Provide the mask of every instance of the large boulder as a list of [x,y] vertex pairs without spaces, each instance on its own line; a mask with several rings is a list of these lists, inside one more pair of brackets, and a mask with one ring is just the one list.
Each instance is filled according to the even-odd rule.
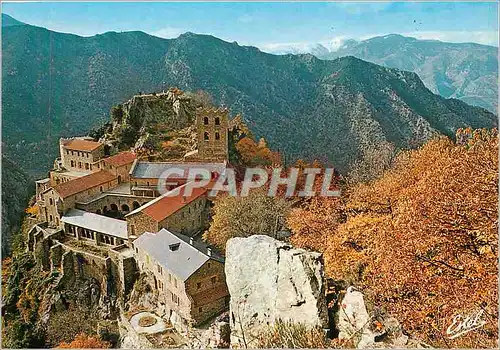
[[350,345],[354,346],[359,349],[370,348],[405,348],[426,347],[422,344],[410,338],[404,334],[401,326],[397,319],[383,311],[376,308],[369,314],[365,304],[363,293],[351,286],[348,288],[339,308],[337,320],[337,327],[339,331],[339,338],[348,341]]
[[349,287],[346,292],[339,309],[337,326],[339,330],[339,339],[352,339],[359,348],[362,348],[373,343],[375,339],[375,335],[370,328],[372,320],[366,308],[364,300],[363,294],[352,287]]
[[230,295],[230,309],[231,343],[232,347],[255,347],[259,333],[264,327],[273,323],[278,320],[300,323],[310,327],[328,327],[328,317],[325,296],[325,289],[322,254],[295,248],[290,245],[274,239],[268,236],[257,235],[246,238],[233,238],[228,241],[226,247],[226,261],[225,265],[226,281]]

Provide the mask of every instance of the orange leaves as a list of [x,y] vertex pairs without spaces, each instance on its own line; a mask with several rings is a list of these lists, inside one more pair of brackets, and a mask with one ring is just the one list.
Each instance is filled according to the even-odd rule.
[[257,151],[257,144],[251,138],[247,137],[243,137],[236,145],[237,150],[239,151],[242,157],[245,162],[249,162],[255,155]]
[[[348,187],[342,202],[329,199],[315,199],[305,208],[293,211],[288,221],[293,233],[293,243],[323,251],[327,272],[332,277],[345,279],[360,283],[373,303],[386,309],[400,320],[409,333],[435,346],[476,347],[487,345],[493,347],[497,338],[497,312],[498,196],[498,134],[496,130],[476,130],[467,129],[457,131],[457,144],[444,137],[438,137],[417,150],[400,153],[392,163],[392,167],[376,180]],[[492,316],[489,323],[483,327],[483,333],[477,332],[451,340],[446,340],[446,329],[454,314],[474,309],[485,304],[485,310]]]
[[110,348],[111,346],[110,342],[100,340],[100,338],[95,336],[90,336],[83,333],[79,333],[71,343],[62,342],[57,348],[82,348],[86,349],[93,348]]
[[28,214],[33,216],[38,214],[39,208],[37,205],[32,205],[34,206],[30,206],[26,208],[25,212]]
[[339,224],[341,212],[340,210],[342,204],[340,198],[324,198],[314,197],[306,207],[293,209],[287,220],[287,225],[293,231],[292,243],[301,247],[322,251],[326,249],[327,245],[327,241],[334,232]]
[[7,257],[3,259],[2,260],[2,283],[6,285],[9,274],[10,269],[9,271],[10,266],[12,263],[12,259],[11,257]]
[[270,165],[279,163],[279,157],[278,153],[271,151],[267,146],[266,142],[262,137],[257,144],[252,138],[246,136],[237,141],[236,147],[242,158],[245,165]]
[[167,150],[173,146],[173,141],[165,141],[161,143],[161,147],[166,150]]
[[8,257],[3,259],[2,260],[2,295],[5,295],[5,288],[7,284],[10,273],[10,267],[12,263],[12,258]]

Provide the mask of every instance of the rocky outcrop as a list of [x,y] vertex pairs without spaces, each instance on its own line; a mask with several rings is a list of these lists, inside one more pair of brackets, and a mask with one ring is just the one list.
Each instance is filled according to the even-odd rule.
[[158,291],[153,288],[154,284],[153,276],[143,273],[139,277],[135,283],[131,292],[129,302],[129,309],[133,310],[138,309],[151,310],[155,310],[161,314],[162,314],[158,309],[159,302],[158,301]]
[[186,335],[188,348],[196,349],[215,348],[228,348],[230,344],[230,335],[231,331],[229,321],[229,313],[225,312],[214,319],[207,329],[194,329]]
[[1,252],[3,257],[7,257],[10,253],[12,240],[13,236],[21,229],[21,223],[26,206],[30,195],[34,193],[34,187],[29,177],[13,162],[4,156],[2,156],[2,206],[1,229],[2,239]]
[[360,349],[367,348],[416,348],[429,347],[424,344],[411,339],[403,333],[402,327],[396,318],[380,310],[376,309],[370,313],[366,307],[363,294],[353,287],[349,287],[340,305],[336,324],[339,331],[339,338],[344,340]]
[[225,268],[226,280],[231,298],[230,305],[231,346],[255,347],[256,338],[263,327],[280,320],[303,324],[310,327],[327,327],[328,322],[327,309],[325,299],[325,290],[322,255],[318,253],[297,249],[288,244],[276,240],[267,236],[258,235],[245,238],[234,238],[229,240],[226,247],[226,263]]
[[339,329],[339,339],[352,339],[358,347],[363,347],[374,342],[375,335],[370,329],[371,319],[364,302],[363,294],[352,287],[349,287],[341,303],[338,314],[337,328]]
[[150,349],[154,347],[154,346],[145,336],[138,333],[134,329],[127,319],[122,313],[118,319],[118,325],[120,337],[120,349]]
[[169,134],[168,154],[157,154],[162,159],[166,157],[170,159],[182,159],[183,155],[195,147],[195,132],[192,127],[194,119],[197,102],[191,98],[189,94],[173,88],[166,92],[136,95],[124,103],[112,108],[111,115],[111,123],[99,140],[109,146],[111,153],[132,148],[135,152],[145,148],[159,152],[163,151],[165,138],[158,135]]

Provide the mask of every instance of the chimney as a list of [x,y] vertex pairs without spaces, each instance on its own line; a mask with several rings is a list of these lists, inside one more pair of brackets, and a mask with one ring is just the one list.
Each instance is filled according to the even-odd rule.
[[193,238],[191,237],[190,236],[189,241],[190,245],[193,245]]
[[211,252],[212,254],[211,249],[212,248],[207,248],[207,255],[210,256],[211,256]]
[[179,249],[180,243],[173,243],[175,244],[170,244],[169,247],[170,250],[173,251],[177,251]]

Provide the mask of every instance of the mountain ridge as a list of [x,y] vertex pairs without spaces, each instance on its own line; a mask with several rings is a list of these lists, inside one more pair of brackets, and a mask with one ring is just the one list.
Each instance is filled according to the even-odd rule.
[[[4,27],[2,31],[3,50],[2,135],[4,155],[15,163],[1,175],[22,174],[23,183],[29,182],[28,177],[44,178],[58,153],[58,138],[85,134],[109,121],[110,109],[141,92],[163,91],[173,86],[189,91],[204,90],[211,94],[216,104],[229,107],[233,115],[242,112],[243,119],[256,137],[264,137],[272,149],[281,152],[289,163],[300,158],[308,160],[318,159],[345,173],[353,163],[380,145],[389,143],[399,148],[416,147],[438,133],[453,136],[458,127],[492,127],[497,125],[497,117],[482,108],[470,106],[459,100],[445,99],[427,89],[416,73],[383,67],[351,56],[330,60],[321,60],[311,54],[274,56],[256,48],[227,42],[213,36],[186,33],[175,39],[163,39],[139,31],[119,33],[111,32],[89,37],[53,32],[44,28],[26,25]],[[15,229],[24,203],[9,212],[9,221],[2,227]],[[18,202],[26,202],[25,185],[9,188]],[[3,230],[4,238],[10,236]]]
[[[335,60],[321,60],[310,54],[281,56],[265,53],[254,47],[227,42],[213,36],[185,33],[174,39],[163,39],[138,31],[117,33],[110,32],[90,37],[82,37],[64,33],[57,33],[43,28],[27,25],[3,28],[4,48],[4,145],[9,156],[19,160],[20,166],[31,173],[39,174],[50,168],[53,157],[57,151],[57,137],[83,133],[107,121],[111,106],[126,100],[141,91],[162,91],[173,85],[187,91],[206,90],[214,97],[216,103],[229,106],[234,113],[243,112],[244,117],[257,136],[264,136],[273,148],[286,152],[291,159],[322,157],[332,141],[335,149],[325,159],[345,170],[353,158],[359,155],[356,144],[345,140],[350,146],[342,153],[340,143],[331,139],[327,128],[344,129],[343,123],[352,123],[353,119],[345,109],[350,102],[340,96],[335,96],[343,105],[334,106],[324,95],[344,93],[358,100],[361,89],[365,89],[363,98],[377,116],[383,111],[393,117],[403,132],[388,130],[392,122],[384,121],[377,137],[372,137],[372,142],[379,137],[396,142],[398,146],[408,146],[411,136],[397,112],[392,110],[396,103],[408,105],[397,108],[426,119],[431,117],[425,104],[407,93],[403,100],[390,102],[389,90],[397,95],[413,89],[439,107],[435,110],[450,116],[448,125],[428,123],[425,128],[453,135],[452,129],[472,123],[476,126],[491,126],[493,118],[478,109],[439,99],[428,93],[418,77],[389,70],[351,57]],[[371,91],[376,87],[366,78],[374,75],[386,76],[375,89],[388,89],[382,94]],[[303,125],[312,121],[324,127],[311,126],[315,133],[303,129]],[[401,74],[412,82],[413,88],[393,75]],[[366,75],[356,76],[356,69],[349,69],[349,64],[354,65]],[[290,131],[291,139],[283,136],[283,128]],[[373,122],[380,123],[385,119],[381,116]],[[332,79],[331,74],[338,74],[338,79]],[[463,111],[467,111],[468,117],[462,117]],[[30,122],[18,123],[21,118]],[[323,101],[326,106],[319,106],[319,101]],[[414,123],[411,118],[404,123]]]
[[447,98],[456,98],[470,104],[486,108],[496,114],[498,106],[498,47],[474,43],[452,43],[435,40],[422,40],[397,34],[384,35],[357,42],[351,41],[334,52],[319,56],[323,59],[334,59],[348,55],[391,68],[397,68],[416,72],[428,88],[435,93]]
[[17,20],[11,16],[6,14],[2,13],[2,20],[1,18],[2,23],[2,27],[15,26],[26,25],[25,23]]

